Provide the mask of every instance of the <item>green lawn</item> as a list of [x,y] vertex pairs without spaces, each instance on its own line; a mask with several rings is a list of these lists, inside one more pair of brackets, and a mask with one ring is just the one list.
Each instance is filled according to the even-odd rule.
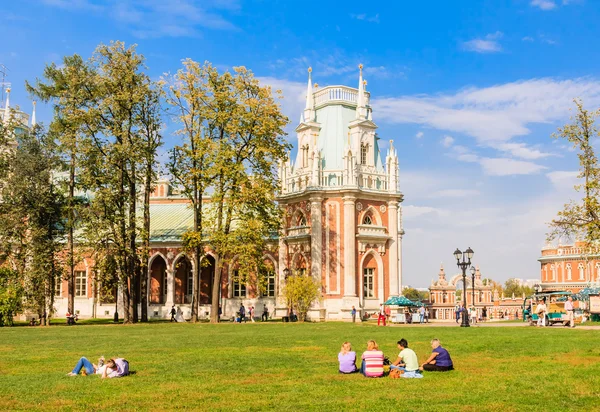
[[[379,327],[369,324],[324,323],[320,324],[183,324],[154,323],[142,325],[93,325],[0,328],[0,410],[30,409],[117,410],[263,410],[438,410],[501,411],[542,410],[598,410],[600,395],[600,331],[559,328],[508,327],[496,328],[422,327]],[[349,340],[360,356],[368,339],[376,339],[386,355],[393,359],[397,354],[395,341],[405,337],[422,362],[430,351],[429,340],[437,336],[451,353],[457,370],[442,374],[428,373],[420,380],[367,379],[359,375],[346,376],[337,374],[337,354],[343,341]],[[66,377],[81,355],[96,360],[100,355],[126,357],[137,374],[123,379],[102,380],[97,377]]]

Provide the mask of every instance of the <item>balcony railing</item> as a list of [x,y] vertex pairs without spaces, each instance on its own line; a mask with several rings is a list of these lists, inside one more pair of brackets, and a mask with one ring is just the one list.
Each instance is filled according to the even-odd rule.
[[[328,86],[314,93],[315,107],[319,107],[328,103],[347,103],[355,105],[357,104],[358,94],[358,90],[356,89],[344,86]],[[370,96],[369,92],[365,92],[365,104],[368,105]]]
[[[354,186],[365,190],[384,191],[388,191],[388,186],[387,175],[384,173],[375,173],[359,171],[357,177],[352,176],[349,181],[342,170],[326,170],[320,172],[319,187],[327,189],[330,188],[337,188],[345,186]],[[303,169],[299,173],[294,174],[286,179],[286,185],[287,193],[296,193],[301,192],[312,186],[312,173],[307,169]]]
[[308,235],[310,236],[310,226],[299,226],[295,227],[292,227],[288,229],[287,237],[300,237]]

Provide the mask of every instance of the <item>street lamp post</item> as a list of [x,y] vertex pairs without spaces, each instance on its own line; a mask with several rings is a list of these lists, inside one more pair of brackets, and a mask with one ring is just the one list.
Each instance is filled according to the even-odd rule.
[[470,327],[468,317],[466,310],[466,271],[471,265],[471,260],[474,254],[473,250],[469,247],[463,253],[457,248],[453,254],[457,261],[457,266],[462,270],[463,286],[463,301],[462,320],[461,327]]

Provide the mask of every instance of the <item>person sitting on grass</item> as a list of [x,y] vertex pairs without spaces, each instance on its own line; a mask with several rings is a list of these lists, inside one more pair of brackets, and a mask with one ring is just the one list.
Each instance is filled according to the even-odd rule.
[[416,354],[413,350],[408,348],[408,343],[406,339],[403,338],[397,342],[398,348],[401,350],[396,361],[393,362],[390,366],[390,370],[396,369],[400,370],[404,372],[401,376],[404,378],[421,378],[423,377],[419,369],[418,359]]
[[438,339],[434,339],[431,341],[432,353],[428,359],[423,363],[419,369],[422,371],[434,371],[443,372],[453,370],[453,363],[449,353],[446,349],[442,347],[440,342]]
[[339,367],[339,373],[346,374],[351,374],[359,371],[356,366],[356,353],[352,350],[350,342],[344,342],[338,355]]
[[384,371],[383,366],[384,360],[384,356],[383,352],[379,350],[377,343],[373,340],[369,340],[367,345],[367,349],[362,355],[362,362],[360,372],[366,377],[383,377]]

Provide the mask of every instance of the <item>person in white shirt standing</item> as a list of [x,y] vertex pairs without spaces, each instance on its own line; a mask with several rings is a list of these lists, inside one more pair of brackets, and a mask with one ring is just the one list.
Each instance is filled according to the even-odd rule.
[[545,320],[546,314],[546,310],[547,312],[546,306],[543,300],[540,300],[537,305],[536,310],[538,317],[537,325],[538,327],[542,326],[546,327],[546,318]]
[[573,301],[571,296],[569,296],[567,301],[566,301],[564,306],[567,316],[567,320],[569,321],[569,325],[571,328],[575,327],[574,322],[574,310]]

